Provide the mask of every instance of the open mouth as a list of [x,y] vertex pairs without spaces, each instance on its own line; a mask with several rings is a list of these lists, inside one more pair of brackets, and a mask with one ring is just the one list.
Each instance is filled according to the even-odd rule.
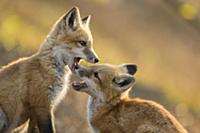
[[72,88],[77,91],[81,91],[80,90],[85,88],[88,87],[85,81],[74,81],[72,84]]
[[81,58],[79,57],[75,57],[71,66],[70,67],[71,71],[74,72],[76,71],[74,70],[78,68],[78,63],[80,62]]

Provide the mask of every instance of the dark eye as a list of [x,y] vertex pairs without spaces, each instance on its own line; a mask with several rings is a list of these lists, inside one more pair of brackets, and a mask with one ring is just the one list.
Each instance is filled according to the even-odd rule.
[[83,41],[79,41],[78,43],[83,47],[87,47],[87,42]]
[[101,80],[99,76],[99,73],[98,72],[94,72],[94,77],[97,78],[101,83]]
[[94,72],[94,77],[99,78],[98,73],[99,72]]

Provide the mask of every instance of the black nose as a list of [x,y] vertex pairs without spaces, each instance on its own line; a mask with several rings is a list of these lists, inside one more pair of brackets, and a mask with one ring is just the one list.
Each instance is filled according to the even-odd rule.
[[98,63],[99,61],[99,59],[95,58],[94,61],[94,63]]

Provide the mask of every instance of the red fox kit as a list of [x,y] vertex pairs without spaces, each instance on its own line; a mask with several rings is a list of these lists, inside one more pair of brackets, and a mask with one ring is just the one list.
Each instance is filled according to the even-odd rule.
[[89,62],[94,63],[98,62],[98,59],[93,49],[93,41],[89,26],[90,16],[81,19],[79,11],[77,7],[74,7],[65,15],[60,18],[56,23],[48,35],[38,52],[30,57],[20,59],[9,64],[5,66],[0,69],[0,109],[0,132],[13,132],[15,128],[25,123],[29,118],[29,132],[33,133],[36,125],[41,133],[53,133],[55,129],[54,130],[53,116],[52,112],[56,104],[58,104],[65,94],[67,90],[68,78],[75,69],[80,59],[84,59]]
[[78,66],[76,70],[76,74],[81,78],[73,82],[72,86],[75,91],[85,92],[90,95],[88,106],[88,118],[89,124],[92,129],[94,133],[185,133],[187,132],[175,118],[164,108],[160,105],[152,101],[148,100],[140,99],[136,98],[132,99],[129,99],[127,94],[128,90],[132,87],[135,81],[133,75],[136,73],[137,69],[136,65],[132,64],[128,64],[124,65],[117,66],[111,65],[95,65],[88,67]]

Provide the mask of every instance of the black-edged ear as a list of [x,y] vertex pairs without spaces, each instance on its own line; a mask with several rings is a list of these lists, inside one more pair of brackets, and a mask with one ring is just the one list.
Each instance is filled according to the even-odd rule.
[[81,21],[80,13],[78,7],[73,7],[63,18],[64,21],[65,19],[65,23],[67,27],[68,28],[73,31],[75,31],[78,27],[80,25]]
[[91,15],[89,15],[83,18],[82,19],[82,24],[88,27],[91,19]]
[[124,64],[123,66],[127,71],[130,75],[134,75],[137,71],[137,65],[133,64]]
[[134,84],[134,78],[131,76],[126,75],[123,75],[113,78],[112,83],[113,81],[113,84],[120,88],[120,90],[124,91],[125,90],[129,89],[130,86],[133,82]]

